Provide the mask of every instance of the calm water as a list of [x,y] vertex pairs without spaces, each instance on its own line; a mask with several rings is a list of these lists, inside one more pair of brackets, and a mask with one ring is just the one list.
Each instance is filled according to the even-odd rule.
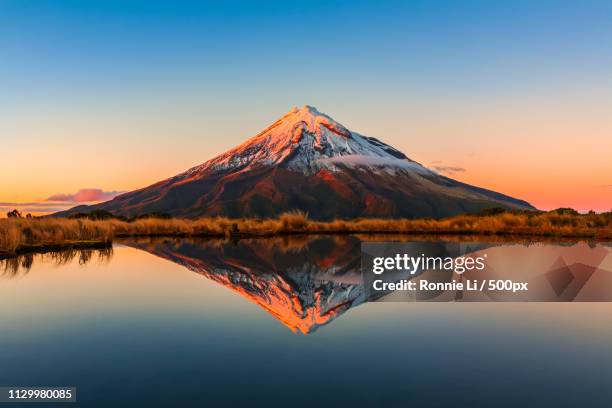
[[[77,407],[231,406],[465,406],[612,407],[612,303],[456,303],[364,302],[360,276],[360,239],[317,238],[253,240],[230,243],[181,240],[126,242],[106,252],[86,251],[26,257],[0,264],[0,386],[52,385],[77,387]],[[478,247],[513,261],[518,274],[546,278],[558,300],[584,300],[580,296],[612,293],[612,253],[609,245],[566,244],[476,243]],[[557,272],[565,264],[576,279],[566,279],[567,271]],[[584,266],[585,256],[597,265]]]

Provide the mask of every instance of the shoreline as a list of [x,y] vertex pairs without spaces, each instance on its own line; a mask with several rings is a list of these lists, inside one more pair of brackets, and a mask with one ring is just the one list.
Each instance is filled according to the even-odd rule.
[[558,210],[545,213],[505,213],[490,215],[464,215],[443,219],[369,219],[322,221],[309,220],[305,214],[297,212],[283,214],[276,219],[246,219],[212,218],[191,219],[165,218],[144,218],[129,222],[112,218],[100,220],[59,218],[0,219],[0,260],[26,253],[39,253],[59,251],[66,249],[94,249],[112,246],[113,241],[128,238],[223,238],[232,240],[297,236],[328,235],[385,235],[392,239],[396,237],[453,237],[460,240],[464,237],[484,237],[522,241],[555,240],[572,240],[601,241],[612,240],[612,213],[596,214],[572,214]]
[[579,242],[595,243],[606,242],[612,242],[612,238],[602,238],[585,235],[544,235],[500,233],[486,234],[475,232],[422,232],[410,233],[399,231],[361,231],[357,232],[335,231],[326,231],[324,232],[296,232],[269,234],[214,235],[206,234],[143,234],[117,235],[112,241],[75,241],[53,244],[46,244],[24,245],[19,247],[12,252],[0,250],[0,260],[8,259],[30,254],[42,254],[72,250],[107,249],[128,239],[184,239],[188,238],[214,240],[234,241],[253,239],[291,238],[325,236],[354,236],[366,240],[386,237],[385,241],[392,241],[398,238],[404,238],[406,242],[412,238],[424,240],[438,240],[464,242],[487,242],[518,243],[522,244],[531,243],[542,243],[557,242],[573,244]]

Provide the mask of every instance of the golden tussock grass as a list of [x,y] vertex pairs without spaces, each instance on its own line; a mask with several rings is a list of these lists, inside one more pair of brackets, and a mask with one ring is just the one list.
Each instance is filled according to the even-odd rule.
[[428,219],[372,219],[338,220],[323,222],[309,220],[306,214],[295,211],[283,214],[275,219],[230,219],[221,217],[194,219],[176,219],[146,218],[128,222],[115,219],[99,220],[54,218],[35,218],[31,219],[13,218],[0,220],[0,255],[4,256],[32,250],[62,247],[86,247],[90,245],[110,244],[115,237],[173,236],[182,237],[211,236],[233,236],[237,237],[300,234],[344,233],[359,234],[375,233],[392,234],[416,234],[457,235],[468,234],[565,237],[612,239],[612,213],[579,215],[560,212],[524,213],[506,213],[484,216],[463,215],[440,220]]

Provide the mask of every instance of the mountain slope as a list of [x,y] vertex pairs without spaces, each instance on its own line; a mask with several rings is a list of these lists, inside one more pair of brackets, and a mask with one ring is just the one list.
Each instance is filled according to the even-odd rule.
[[263,131],[240,145],[185,172],[142,189],[121,195],[110,201],[90,206],[80,206],[59,214],[63,215],[100,209],[127,216],[153,212],[161,212],[180,217],[191,217],[223,215],[233,217],[273,217],[285,211],[297,209],[307,212],[311,218],[326,220],[336,218],[375,217],[442,217],[479,211],[485,208],[534,209],[529,203],[488,190],[468,185],[440,175],[411,160],[401,152],[377,139],[353,132],[309,105],[299,109],[295,108]]

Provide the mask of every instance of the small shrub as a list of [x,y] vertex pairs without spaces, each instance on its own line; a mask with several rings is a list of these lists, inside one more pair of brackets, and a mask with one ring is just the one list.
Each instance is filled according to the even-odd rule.
[[561,215],[570,215],[574,216],[579,215],[578,211],[575,210],[571,208],[559,208],[549,212],[549,213]]
[[13,210],[8,212],[7,213],[7,218],[23,218],[21,212],[16,209]]
[[491,208],[486,208],[480,211],[477,215],[480,216],[492,216],[502,214],[507,212],[508,210],[504,208],[500,207],[493,207]]

